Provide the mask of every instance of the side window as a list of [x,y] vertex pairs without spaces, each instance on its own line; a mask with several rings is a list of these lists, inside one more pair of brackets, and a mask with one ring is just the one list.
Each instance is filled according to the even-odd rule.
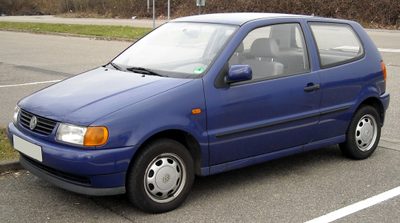
[[300,25],[296,23],[292,24],[280,24],[263,27],[252,30],[243,40],[229,60],[229,66],[236,64],[247,64],[252,68],[253,76],[253,80],[262,79],[267,79],[282,76],[286,76],[301,73],[309,72],[309,63],[306,44],[305,45],[304,36]]
[[343,64],[357,60],[363,57],[364,53],[363,47],[358,37],[353,29],[350,25],[344,24],[326,23],[322,23],[310,22],[309,25],[313,34],[317,47],[319,56],[320,64],[321,68],[327,68]]

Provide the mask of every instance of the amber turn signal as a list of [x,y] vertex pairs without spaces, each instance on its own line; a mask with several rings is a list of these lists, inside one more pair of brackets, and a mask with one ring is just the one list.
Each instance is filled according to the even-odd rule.
[[386,82],[387,78],[387,73],[385,64],[382,60],[381,63],[381,65],[384,77],[384,81]]
[[84,145],[87,146],[99,146],[105,144],[108,138],[108,131],[106,127],[88,127],[84,139]]
[[197,109],[192,109],[192,114],[197,115],[195,114],[200,114],[201,113],[201,109],[199,108],[195,108]]

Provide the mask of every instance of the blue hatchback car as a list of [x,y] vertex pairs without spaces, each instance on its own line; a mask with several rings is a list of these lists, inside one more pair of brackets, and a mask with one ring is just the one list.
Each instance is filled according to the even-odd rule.
[[295,15],[260,13],[233,13],[204,15],[179,18],[164,24],[133,44],[106,65],[67,79],[37,92],[21,100],[15,108],[14,119],[8,126],[8,136],[14,148],[20,152],[20,163],[33,174],[59,187],[78,193],[92,196],[125,194],[133,204],[144,211],[158,213],[172,210],[180,205],[188,195],[196,176],[206,176],[339,143],[343,155],[355,159],[364,159],[370,156],[377,147],[389,102],[389,94],[386,90],[386,69],[381,56],[371,39],[358,23],[351,21]]

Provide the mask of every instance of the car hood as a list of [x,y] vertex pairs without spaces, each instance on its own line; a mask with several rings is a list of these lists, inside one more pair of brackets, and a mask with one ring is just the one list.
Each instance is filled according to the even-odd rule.
[[100,67],[65,80],[41,90],[25,98],[18,103],[21,108],[40,116],[63,122],[86,126],[102,117],[113,112],[171,89],[191,81],[191,79],[183,79],[144,75],[131,72],[123,72]]

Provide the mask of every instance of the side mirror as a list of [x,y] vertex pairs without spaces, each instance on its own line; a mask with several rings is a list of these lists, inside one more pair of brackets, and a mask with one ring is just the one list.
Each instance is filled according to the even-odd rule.
[[252,70],[250,66],[248,65],[232,65],[229,69],[228,74],[225,78],[225,82],[228,84],[250,80],[252,79]]

